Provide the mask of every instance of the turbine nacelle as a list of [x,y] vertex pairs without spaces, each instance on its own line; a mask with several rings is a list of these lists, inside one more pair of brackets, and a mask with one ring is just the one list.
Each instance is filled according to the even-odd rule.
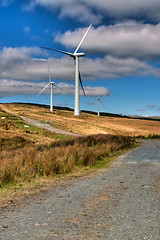
[[80,57],[85,56],[85,53],[74,53],[73,56],[76,57],[76,56]]

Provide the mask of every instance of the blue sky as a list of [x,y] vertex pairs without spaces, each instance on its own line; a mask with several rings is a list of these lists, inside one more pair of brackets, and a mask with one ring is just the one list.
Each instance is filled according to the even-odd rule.
[[[160,116],[160,103],[159,99],[160,79],[160,0],[129,0],[107,0],[27,0],[23,1],[17,0],[0,0],[0,102],[29,102],[45,104],[49,105],[50,97],[50,90],[48,89],[38,96],[37,95],[48,83],[48,63],[51,70],[51,74],[53,79],[59,87],[63,88],[66,92],[63,92],[58,89],[54,89],[54,105],[74,107],[74,64],[71,58],[62,54],[42,49],[38,46],[42,46],[75,52],[74,51],[90,23],[92,23],[92,27],[82,45],[80,50],[85,52],[85,57],[80,59],[80,69],[85,90],[87,96],[83,96],[82,91],[80,98],[80,108],[86,110],[97,111],[97,103],[96,98],[98,95],[103,103],[100,108],[101,111],[122,114]],[[33,58],[40,58],[47,59],[48,62],[32,61]]]

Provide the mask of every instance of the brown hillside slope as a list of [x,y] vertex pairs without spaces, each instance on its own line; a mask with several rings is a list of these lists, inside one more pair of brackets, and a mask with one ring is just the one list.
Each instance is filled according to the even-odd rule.
[[104,116],[104,117],[100,116],[100,117],[86,113],[81,113],[81,116],[74,116],[72,112],[64,110],[55,110],[51,113],[48,109],[42,106],[35,105],[19,104],[1,104],[0,107],[9,112],[32,119],[39,120],[37,121],[44,122],[49,121],[51,126],[62,129],[66,131],[72,132],[74,133],[87,135],[90,134],[99,134],[97,133],[106,134],[120,134],[134,136],[142,135],[145,136],[156,134],[160,135],[160,122],[156,121],[145,120],[109,117]]

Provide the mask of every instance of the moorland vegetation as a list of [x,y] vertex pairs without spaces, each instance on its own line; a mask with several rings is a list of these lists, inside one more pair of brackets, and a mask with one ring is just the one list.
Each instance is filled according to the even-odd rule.
[[[106,166],[110,163],[112,159],[126,149],[130,149],[136,145],[135,137],[151,138],[155,136],[159,137],[160,131],[160,122],[148,121],[133,119],[125,119],[110,117],[99,117],[85,113],[78,117],[73,116],[73,112],[65,110],[54,110],[53,114],[46,107],[33,105],[13,104],[7,104],[0,107],[0,188],[1,190],[13,184],[13,189],[18,189],[14,186],[28,182],[32,182],[38,179],[50,178],[54,179],[55,176],[63,176],[79,171],[89,171],[89,169],[95,169]],[[26,129],[26,124],[20,116],[24,116],[45,123],[46,119],[52,126],[75,133],[81,134],[81,137],[76,137],[54,133],[47,130],[28,125]]]

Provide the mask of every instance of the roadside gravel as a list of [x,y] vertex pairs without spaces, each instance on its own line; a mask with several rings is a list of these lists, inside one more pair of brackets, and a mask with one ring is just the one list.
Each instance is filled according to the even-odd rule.
[[108,240],[139,240],[143,239],[150,240],[160,240],[160,146],[160,141],[145,141],[141,147],[121,157],[108,169],[99,171],[96,175],[70,180],[49,189],[49,191],[42,193],[27,200],[22,204],[13,209],[4,211],[0,217],[0,240],[17,240],[30,239],[43,240],[47,239],[68,240],[76,239],[89,240],[103,239]]

